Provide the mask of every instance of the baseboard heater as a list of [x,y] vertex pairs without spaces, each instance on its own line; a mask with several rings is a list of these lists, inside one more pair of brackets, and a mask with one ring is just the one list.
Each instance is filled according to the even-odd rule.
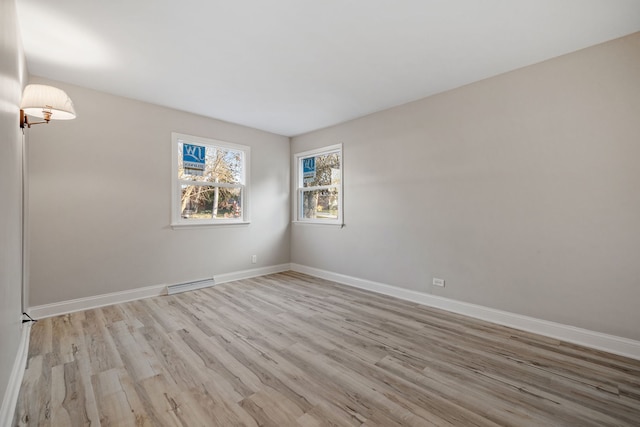
[[206,287],[215,286],[215,281],[213,277],[211,278],[203,279],[199,280],[176,284],[167,286],[167,294],[171,295],[187,291],[201,289]]

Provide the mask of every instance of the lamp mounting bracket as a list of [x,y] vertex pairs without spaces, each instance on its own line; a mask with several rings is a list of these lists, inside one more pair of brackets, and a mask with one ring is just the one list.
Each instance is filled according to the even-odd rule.
[[29,122],[28,117],[25,113],[21,108],[20,113],[20,128],[24,129],[26,127],[30,129],[32,125],[41,124],[48,124],[50,120],[51,114],[52,113],[46,114],[45,113],[45,117],[44,121],[38,122]]

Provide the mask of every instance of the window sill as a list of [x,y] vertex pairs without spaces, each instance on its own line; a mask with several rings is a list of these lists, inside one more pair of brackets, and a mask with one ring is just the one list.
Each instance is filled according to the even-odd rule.
[[342,228],[346,225],[344,223],[330,222],[326,222],[306,221],[292,221],[292,224],[296,225],[301,224],[307,225],[328,226],[338,227]]
[[234,221],[232,222],[223,222],[209,223],[211,222],[203,223],[205,222],[199,223],[174,223],[170,224],[172,229],[184,229],[197,228],[218,227],[241,226],[246,226],[250,224],[250,221]]

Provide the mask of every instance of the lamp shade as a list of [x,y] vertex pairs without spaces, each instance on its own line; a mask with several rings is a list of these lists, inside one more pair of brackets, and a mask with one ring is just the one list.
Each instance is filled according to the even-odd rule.
[[35,84],[30,84],[25,87],[21,105],[21,109],[28,115],[40,118],[45,118],[45,112],[51,112],[50,119],[57,120],[68,120],[76,118],[76,114],[72,101],[66,93],[62,90],[51,86]]

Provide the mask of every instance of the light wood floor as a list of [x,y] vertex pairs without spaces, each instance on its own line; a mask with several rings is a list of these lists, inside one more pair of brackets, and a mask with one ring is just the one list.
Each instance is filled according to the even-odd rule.
[[41,320],[32,327],[28,364],[16,411],[14,425],[71,426],[385,426],[552,425],[583,426],[640,425],[640,362],[596,351],[359,290],[290,272],[219,285],[213,288],[164,297],[159,297]]

